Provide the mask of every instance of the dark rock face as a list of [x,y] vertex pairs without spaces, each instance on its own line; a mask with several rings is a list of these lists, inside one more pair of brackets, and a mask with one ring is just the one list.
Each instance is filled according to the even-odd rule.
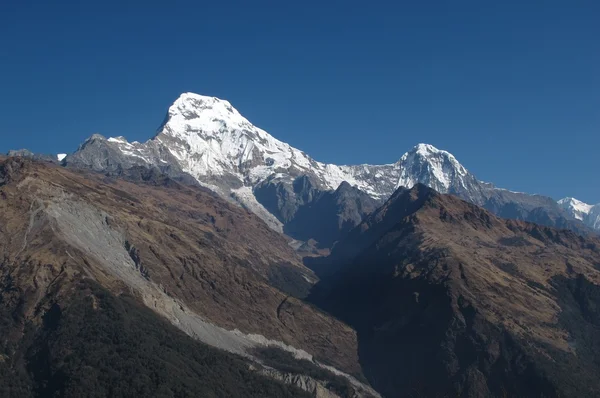
[[317,186],[316,182],[308,176],[300,176],[293,180],[291,184],[286,182],[275,179],[269,179],[259,184],[253,191],[256,198],[267,210],[285,224],[292,221],[300,207],[312,202],[321,192]]
[[317,184],[305,175],[295,179],[292,184],[271,181],[262,184],[255,188],[254,192],[257,199],[266,209],[277,217],[284,225],[284,232],[293,238],[305,241],[314,239],[321,248],[329,248],[349,231],[361,222],[364,217],[376,209],[378,201],[344,181],[335,191],[324,191],[317,188]]
[[362,221],[364,217],[376,209],[378,202],[365,193],[344,182],[333,192],[329,191],[321,192],[313,201],[299,208],[293,219],[284,225],[284,232],[301,240],[315,239],[321,247],[329,248],[336,242]]
[[600,371],[598,345],[597,310],[600,306],[600,241],[596,238],[585,238],[567,230],[558,230],[517,221],[499,219],[487,211],[449,195],[441,195],[421,184],[410,190],[400,189],[382,207],[371,214],[334,247],[330,258],[313,268],[322,279],[309,298],[316,304],[347,322],[357,330],[361,364],[369,381],[385,396],[427,396],[504,397],[598,396],[600,383],[594,375]]

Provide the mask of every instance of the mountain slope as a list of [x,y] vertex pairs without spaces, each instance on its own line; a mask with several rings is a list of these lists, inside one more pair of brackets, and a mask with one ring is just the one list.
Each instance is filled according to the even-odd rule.
[[[310,203],[307,193],[297,189],[297,183],[310,182],[310,195],[317,197],[323,192],[333,192],[344,182],[366,193],[376,202],[385,201],[400,185],[409,188],[418,183],[423,183],[443,193],[450,193],[488,209],[502,216],[573,229],[582,232],[589,230],[550,198],[507,191],[479,181],[449,153],[426,144],[418,144],[393,164],[341,166],[318,162],[303,152],[275,138],[249,122],[227,101],[185,92],[170,107],[163,123],[154,137],[144,143],[134,142],[130,143],[122,137],[110,138],[94,135],[84,142],[76,152],[64,160],[66,165],[116,174],[135,166],[154,167],[173,178],[188,181],[193,180],[252,211],[260,217],[272,228],[281,232],[285,229],[294,238],[305,239],[306,232],[314,239],[319,232],[318,227],[295,236],[296,227],[286,227],[300,206]],[[329,246],[341,235],[341,228],[325,239],[321,246]],[[364,202],[365,209],[372,206]]]
[[[270,229],[253,214],[229,204],[206,189],[181,184],[161,174],[142,168],[139,174],[144,182],[135,183],[81,170],[74,171],[51,164],[32,162],[19,157],[0,161],[0,249],[3,255],[2,290],[8,294],[1,302],[16,305],[10,312],[20,320],[5,333],[19,335],[27,324],[40,322],[53,302],[59,302],[69,296],[72,288],[83,279],[92,279],[114,295],[127,293],[189,335],[209,345],[259,361],[253,353],[257,347],[272,346],[292,352],[296,357],[308,359],[318,367],[327,364],[360,378],[363,372],[358,364],[356,334],[351,328],[301,301],[316,280],[314,274],[302,265],[286,238]],[[360,391],[371,391],[350,376],[346,379]]]
[[[245,360],[197,342],[139,303],[137,299],[127,294],[116,297],[88,278],[71,286],[70,294],[44,303],[40,323],[23,319],[17,302],[10,301],[16,294],[4,290],[1,294],[0,316],[3,321],[17,318],[15,323],[25,321],[23,338],[13,335],[7,338],[7,332],[17,329],[17,325],[0,324],[3,337],[0,366],[0,396],[10,398],[62,396],[60,397],[85,397],[169,396],[192,397],[202,396],[247,397],[281,396],[286,397],[307,397],[311,395],[294,386],[288,386],[259,375],[249,369],[249,365]],[[19,284],[12,284],[14,290]]]
[[581,237],[570,231],[553,229],[518,221],[500,219],[486,210],[449,195],[442,195],[419,183],[412,190],[400,189],[381,208],[374,212],[335,246],[329,263],[320,266],[333,268],[316,287],[312,296],[313,301],[350,324],[358,330],[360,358],[369,379],[384,395],[397,396],[574,396],[598,396],[600,384],[595,376],[600,369],[600,339],[598,313],[595,304],[600,296],[600,239]]

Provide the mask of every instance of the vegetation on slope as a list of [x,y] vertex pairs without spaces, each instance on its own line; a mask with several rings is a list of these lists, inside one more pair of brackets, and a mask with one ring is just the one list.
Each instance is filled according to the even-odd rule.
[[[52,304],[42,317],[43,325],[28,324],[18,349],[8,356],[9,347],[4,346],[5,352],[0,363],[0,397],[124,397],[141,396],[164,397],[293,397],[308,396],[303,391],[268,379],[253,373],[242,359],[199,343],[186,335],[129,296],[115,297],[94,283],[86,281],[80,283],[67,301]],[[4,336],[15,331],[4,329],[11,325],[11,321],[2,323],[0,334]],[[1,317],[8,320],[11,315],[5,312]]]

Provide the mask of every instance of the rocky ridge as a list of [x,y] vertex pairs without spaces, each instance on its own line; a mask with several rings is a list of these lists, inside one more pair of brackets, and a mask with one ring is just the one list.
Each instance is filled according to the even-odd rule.
[[519,396],[528,397],[551,396],[594,397],[600,392],[600,384],[597,380],[600,335],[598,331],[599,319],[596,303],[600,296],[600,239],[592,237],[585,238],[569,230],[559,230],[520,221],[501,219],[484,209],[450,195],[442,195],[419,183],[411,189],[399,189],[385,204],[370,215],[337,244],[326,262],[313,262],[313,268],[322,278],[310,297],[314,302],[357,329],[361,363],[367,371],[367,377],[384,396]]

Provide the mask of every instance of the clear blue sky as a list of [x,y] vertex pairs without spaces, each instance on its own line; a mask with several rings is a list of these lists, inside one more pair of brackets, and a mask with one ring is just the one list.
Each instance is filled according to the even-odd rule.
[[450,151],[479,178],[510,189],[559,197],[570,195],[589,202],[600,202],[600,2],[596,0],[410,1],[116,1],[57,1],[1,0],[0,5],[0,152],[23,147],[39,152],[71,152],[93,132],[141,141],[151,138],[170,104],[182,92],[189,91],[226,98],[250,121],[322,161],[340,163],[392,163],[416,143],[425,142]]

